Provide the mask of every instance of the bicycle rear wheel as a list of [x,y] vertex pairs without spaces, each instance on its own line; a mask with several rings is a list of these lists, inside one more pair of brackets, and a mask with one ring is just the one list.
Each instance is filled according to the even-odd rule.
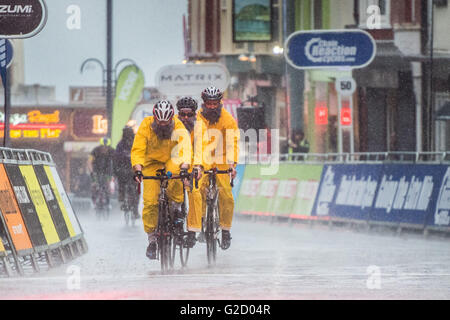
[[189,257],[190,248],[185,248],[182,241],[180,245],[180,259],[182,267],[186,267]]

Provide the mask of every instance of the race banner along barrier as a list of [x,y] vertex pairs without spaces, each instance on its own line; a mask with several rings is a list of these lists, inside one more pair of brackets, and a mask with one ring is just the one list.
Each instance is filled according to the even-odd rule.
[[339,164],[335,165],[325,165],[324,171],[313,211],[314,215],[322,216],[327,215],[342,218],[354,219],[396,224],[403,224],[445,226],[449,226],[448,215],[450,199],[447,184],[443,179],[448,172],[448,165],[406,164]]
[[81,227],[68,198],[56,169],[54,162],[49,154],[34,150],[0,148],[0,228],[1,240],[9,242],[8,250],[3,250],[8,258],[3,259],[0,264],[8,264],[8,261],[14,260],[15,267],[11,269],[9,265],[4,266],[5,271],[15,269],[20,275],[24,275],[26,261],[30,261],[35,272],[40,271],[39,264],[44,258],[48,266],[53,267],[55,255],[64,263],[69,259],[86,252],[87,248]]
[[237,200],[239,195],[241,184],[244,177],[245,167],[245,165],[241,164],[240,164],[236,166],[236,177],[234,178],[232,191],[233,197],[236,201]]
[[363,220],[368,220],[372,206],[373,199],[375,195],[378,183],[383,167],[383,165],[373,165],[361,164],[355,165],[337,164],[335,165],[325,165],[314,207],[312,211],[313,215],[319,216],[335,216],[345,218]]
[[51,186],[46,173],[42,165],[34,165],[35,174],[41,187],[44,198],[51,215],[55,224],[59,237],[63,241],[69,239],[71,236],[69,232],[69,227],[68,222],[72,228],[70,221],[66,221],[64,218]]
[[11,236],[12,241],[18,253],[24,252],[29,253],[32,248],[32,244],[24,221],[15,198],[14,193],[5,170],[3,163],[0,163],[0,210],[2,214],[2,219]]
[[278,173],[272,176],[262,176],[258,165],[247,165],[236,207],[237,212],[243,214],[281,216],[287,216],[291,218],[316,219],[324,219],[337,218],[395,225],[414,226],[418,228],[433,227],[450,227],[450,166],[443,164],[394,164],[390,163],[370,164],[349,164],[345,163],[318,165],[295,163],[297,164],[281,164]]
[[21,213],[29,234],[34,249],[38,251],[45,250],[48,248],[46,238],[37,213],[35,207],[31,201],[31,197],[27,188],[19,167],[17,164],[5,163],[4,166],[8,176],[9,181],[13,190]]
[[437,197],[436,206],[433,213],[428,216],[427,224],[433,226],[450,226],[450,166],[447,166],[444,176],[443,175],[441,186]]
[[63,237],[59,236],[64,240],[69,238],[78,239],[83,233],[79,222],[74,212],[55,165],[54,162],[49,154],[41,153],[31,150],[27,150],[27,153],[33,164],[33,168],[39,181],[40,186],[42,191],[45,196],[46,202],[50,210],[54,212],[53,216],[55,221],[57,219],[61,229],[60,233],[64,233]]
[[1,239],[0,237],[0,256],[5,254],[5,249]]
[[49,166],[45,165],[44,167],[52,189],[57,199],[58,203],[66,221],[71,237],[77,239],[82,237],[83,233],[82,229],[77,217],[74,212],[68,196],[65,190],[62,182],[56,168],[54,164]]
[[280,164],[279,170],[276,176],[266,175],[261,175],[261,166],[257,165],[246,165],[245,169],[244,178],[241,185],[240,192],[237,202],[236,210],[243,214],[247,214],[277,216],[286,216],[292,218],[304,218],[310,216],[319,184],[323,165],[312,165]]
[[28,165],[19,165],[19,167],[27,187],[30,193],[31,200],[34,205],[44,232],[48,245],[52,245],[60,242],[60,238],[56,229],[57,225],[51,215],[45,202],[40,186],[33,169],[32,164]]

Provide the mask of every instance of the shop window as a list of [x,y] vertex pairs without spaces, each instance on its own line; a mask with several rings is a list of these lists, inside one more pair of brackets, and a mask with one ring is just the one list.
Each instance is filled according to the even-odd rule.
[[280,20],[279,16],[280,12],[279,4],[279,0],[272,0],[272,41],[277,43],[280,39]]

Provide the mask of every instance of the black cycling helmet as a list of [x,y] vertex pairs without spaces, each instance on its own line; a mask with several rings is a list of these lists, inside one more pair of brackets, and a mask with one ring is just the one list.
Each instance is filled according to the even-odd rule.
[[197,111],[198,105],[196,101],[196,100],[190,97],[182,97],[181,99],[177,101],[176,105],[178,110],[186,108],[192,109],[195,113],[196,109]]
[[204,101],[215,100],[221,100],[223,97],[223,93],[217,88],[213,86],[210,86],[203,90],[201,96]]

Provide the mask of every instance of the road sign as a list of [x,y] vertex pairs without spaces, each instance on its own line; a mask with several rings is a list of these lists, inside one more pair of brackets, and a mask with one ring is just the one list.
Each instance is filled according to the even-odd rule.
[[364,67],[371,63],[375,56],[376,52],[376,44],[372,36],[364,30],[356,29],[347,29],[345,30],[330,30],[322,31],[318,30],[310,31],[298,31],[293,33],[286,39],[284,52],[287,62],[295,68],[300,69],[339,68],[347,68],[351,69]]
[[356,88],[356,83],[354,79],[350,77],[342,77],[344,78],[340,78],[336,79],[335,84],[336,91],[343,96],[349,96],[353,94],[355,92]]
[[47,11],[46,6],[43,0],[0,0],[0,38],[28,38],[33,36],[40,32],[46,23],[47,17]]

